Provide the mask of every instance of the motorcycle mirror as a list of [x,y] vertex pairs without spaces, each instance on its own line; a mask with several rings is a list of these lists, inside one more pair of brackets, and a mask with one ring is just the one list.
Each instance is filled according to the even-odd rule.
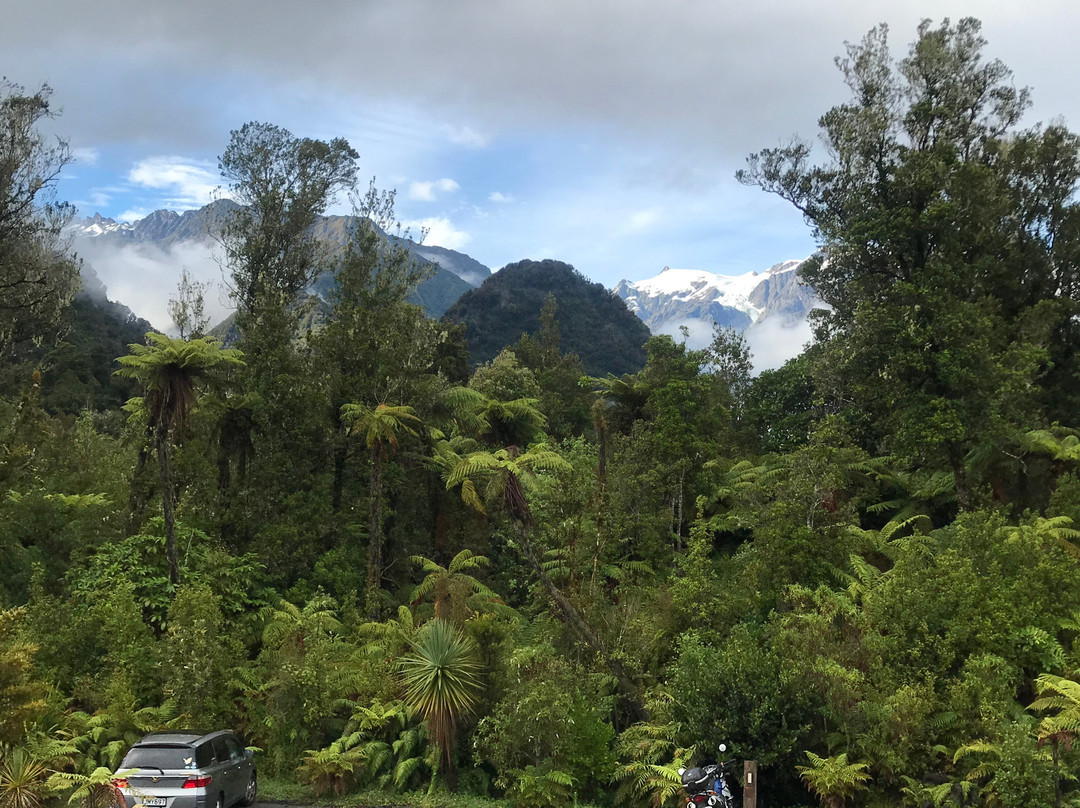
[[722,743],[720,743],[718,748],[721,753],[726,752],[728,748],[726,744]]
[[681,776],[685,773],[686,769],[684,768],[679,768],[678,770],[678,774]]

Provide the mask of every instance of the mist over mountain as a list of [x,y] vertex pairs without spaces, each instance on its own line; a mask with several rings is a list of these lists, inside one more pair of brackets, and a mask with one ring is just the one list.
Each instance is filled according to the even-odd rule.
[[[490,269],[466,254],[438,246],[423,245],[384,232],[386,238],[404,244],[416,260],[432,265],[432,274],[409,298],[434,318],[447,314],[456,322],[466,322],[473,361],[487,361],[526,332],[537,330],[542,299],[551,291],[560,302],[559,322],[565,336],[564,349],[579,354],[591,372],[617,372],[611,368],[639,366],[645,355],[639,350],[649,334],[668,334],[680,341],[685,327],[688,347],[701,348],[710,343],[715,323],[745,333],[758,370],[775,367],[798,353],[811,336],[806,317],[813,308],[823,305],[811,289],[798,281],[799,260],[781,262],[763,271],[731,276],[701,270],[668,268],[650,279],[620,281],[612,292],[590,281],[558,261],[514,263],[493,275]],[[83,280],[100,300],[108,295],[125,303],[160,329],[171,326],[166,304],[183,268],[196,279],[210,284],[205,301],[212,322],[224,322],[231,313],[219,243],[213,238],[238,205],[230,200],[218,200],[199,209],[182,212],[159,210],[135,222],[123,223],[97,215],[77,221],[71,227],[76,247],[94,273]],[[315,223],[316,238],[343,246],[349,237],[351,216],[324,216]],[[646,332],[618,320],[629,312],[615,312],[602,300],[614,296],[647,327]],[[316,279],[309,291],[326,301],[334,283],[330,274]],[[493,281],[493,285],[450,312],[466,293]],[[609,339],[620,346],[609,356]],[[590,329],[606,335],[597,340]]]
[[126,400],[137,393],[138,385],[134,380],[115,376],[116,358],[127,354],[131,343],[142,343],[152,324],[135,315],[125,304],[109,298],[106,288],[92,265],[84,261],[82,265],[82,288],[64,314],[60,339],[28,342],[18,346],[14,355],[18,361],[0,368],[0,386],[20,383],[9,374],[23,372],[28,365],[40,373],[42,402],[50,412],[78,413],[84,410],[102,411],[119,408]]
[[812,289],[799,281],[797,272],[802,260],[789,260],[775,265],[761,272],[754,271],[737,276],[722,275],[702,270],[665,268],[658,276],[639,281],[622,280],[613,292],[626,302],[627,307],[645,322],[653,334],[668,334],[681,341],[683,327],[687,332],[686,344],[692,348],[703,348],[711,342],[715,325],[732,328],[744,333],[755,356],[754,363],[758,370],[777,366],[798,353],[811,336],[806,317],[812,309],[824,306]]
[[[216,321],[227,317],[231,308],[224,286],[220,246],[214,237],[238,205],[230,200],[217,200],[201,208],[180,213],[161,209],[135,222],[125,223],[97,215],[75,221],[69,228],[77,251],[91,261],[111,295],[128,303],[160,329],[171,325],[166,309],[168,294],[174,290],[182,269],[187,269],[194,279],[212,284],[207,296],[207,310]],[[416,260],[431,267],[432,276],[421,283],[410,299],[433,317],[439,317],[465,292],[490,275],[490,269],[467,255],[440,247],[424,245],[386,233],[387,239],[404,244]],[[315,227],[316,236],[333,244],[346,244],[351,216],[320,217]],[[325,295],[334,281],[330,277],[316,279],[312,291]]]

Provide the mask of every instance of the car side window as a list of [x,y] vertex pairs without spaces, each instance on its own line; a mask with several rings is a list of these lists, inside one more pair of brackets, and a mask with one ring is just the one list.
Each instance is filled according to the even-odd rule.
[[198,746],[195,751],[195,767],[201,769],[209,767],[213,763],[214,757],[214,751],[212,745],[208,742]]
[[224,737],[219,736],[213,739],[213,743],[216,761],[222,763],[230,761],[230,756],[228,748],[226,745]]
[[231,736],[226,736],[225,741],[231,760],[234,761],[242,760],[244,757],[244,751],[237,740]]

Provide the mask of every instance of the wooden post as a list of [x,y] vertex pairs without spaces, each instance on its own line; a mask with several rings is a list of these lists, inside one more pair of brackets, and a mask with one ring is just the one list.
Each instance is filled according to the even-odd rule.
[[745,760],[744,765],[743,808],[757,808],[758,780],[758,763],[754,760]]

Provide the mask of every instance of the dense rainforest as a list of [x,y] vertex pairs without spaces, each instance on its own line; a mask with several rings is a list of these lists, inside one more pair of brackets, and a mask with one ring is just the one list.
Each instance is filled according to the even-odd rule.
[[760,765],[759,804],[774,806],[1059,806],[1080,804],[1080,443],[1077,407],[1080,394],[1080,138],[1058,122],[1021,127],[1029,97],[1002,63],[986,59],[978,21],[922,25],[903,59],[894,60],[882,25],[837,59],[851,99],[821,116],[822,163],[803,141],[752,155],[738,180],[786,198],[811,226],[821,249],[800,271],[830,307],[816,314],[813,344],[782,368],[755,375],[742,338],[720,329],[708,350],[692,350],[666,336],[648,339],[640,371],[594,378],[563,346],[558,294],[546,298],[537,327],[471,367],[460,327],[429,319],[407,299],[427,271],[379,232],[393,232],[393,194],[362,194],[344,257],[335,256],[330,318],[312,328],[303,292],[330,260],[311,229],[332,198],[356,185],[356,154],[344,140],[305,140],[271,124],[250,123],[232,132],[219,164],[238,207],[218,233],[231,276],[238,340],[228,348],[207,335],[198,284],[181,283],[171,305],[179,337],[150,333],[120,351],[111,367],[132,398],[68,396],[50,377],[73,351],[88,359],[116,330],[63,334],[79,275],[61,235],[67,209],[49,196],[69,154],[40,134],[50,95],[7,85],[0,101],[0,336],[5,384],[0,393],[0,805],[33,808],[49,801],[108,806],[111,771],[143,732],[166,727],[234,728],[256,749],[261,774],[343,796],[379,789],[398,805],[424,791],[503,799],[523,808],[680,806],[678,767],[711,759],[719,742]]

